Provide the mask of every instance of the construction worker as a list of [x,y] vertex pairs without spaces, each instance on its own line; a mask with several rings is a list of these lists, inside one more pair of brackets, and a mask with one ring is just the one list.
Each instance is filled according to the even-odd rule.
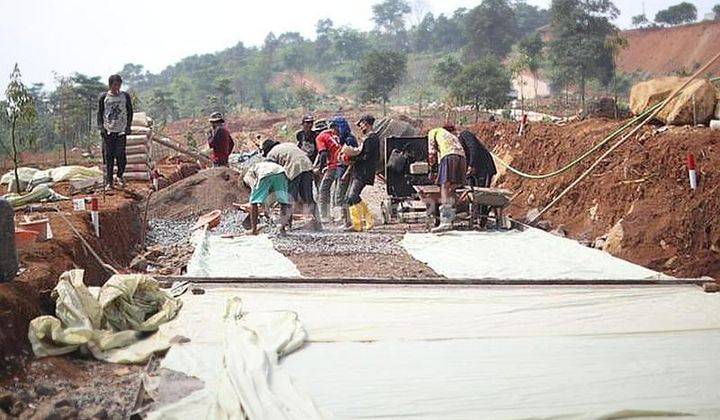
[[313,194],[313,186],[314,178],[312,170],[314,165],[309,159],[304,151],[292,143],[280,143],[272,139],[268,139],[263,142],[262,147],[263,154],[268,161],[274,162],[282,166],[289,181],[288,190],[294,204],[303,205],[307,211],[314,217],[310,227],[315,230],[321,230],[322,226],[317,207]]
[[208,120],[212,127],[211,131],[208,134],[208,144],[212,150],[212,161],[214,167],[227,167],[229,157],[234,147],[234,142],[229,132],[224,125],[225,122],[222,113],[218,112],[213,112]]
[[314,167],[314,172],[322,175],[319,191],[320,211],[322,222],[330,222],[330,197],[332,185],[337,180],[337,172],[339,152],[340,148],[339,143],[339,125],[335,122],[327,123],[323,121],[318,121],[315,125],[314,129],[319,130],[324,127],[320,123],[325,123],[326,129],[322,130],[316,139],[316,143],[318,152]]
[[[344,176],[348,166],[345,159],[339,158],[338,160],[337,177],[335,195],[335,205],[341,207],[341,219],[345,227],[351,227],[348,204],[346,202],[346,195],[352,178]],[[338,115],[331,120],[338,124],[339,132],[339,143],[341,148],[346,145],[353,148],[358,148],[357,140],[352,131],[345,117]]]
[[441,196],[440,215],[440,225],[432,231],[438,232],[452,229],[452,224],[455,218],[455,188],[464,184],[467,171],[465,152],[459,139],[444,128],[437,128],[429,131],[428,136],[428,156],[429,164],[433,167],[433,171],[436,175],[436,182],[440,187]]
[[288,180],[284,168],[276,163],[268,161],[260,161],[251,166],[244,175],[243,181],[246,186],[251,189],[250,202],[251,206],[250,213],[250,223],[253,236],[258,234],[258,229],[259,205],[264,204],[267,208],[275,202],[279,203],[281,208],[280,229],[280,234],[285,234],[287,225],[289,224],[292,213],[290,205],[291,201],[288,189]]
[[301,122],[301,129],[296,132],[295,136],[298,148],[305,152],[311,162],[315,162],[317,154],[317,149],[315,141],[318,134],[318,132],[313,130],[315,120],[312,115],[306,115]]
[[350,184],[346,196],[351,222],[350,228],[355,231],[370,230],[374,224],[374,218],[366,203],[361,199],[361,194],[365,186],[373,185],[380,156],[380,143],[378,135],[374,131],[375,118],[371,115],[363,115],[356,124],[366,138],[358,149],[348,145],[343,147],[343,154],[351,156],[351,165]]
[[[471,132],[467,130],[463,130],[458,137],[465,153],[467,165],[466,180],[466,185],[473,187],[479,187],[486,188],[490,187],[493,178],[497,172],[492,156],[484,144]],[[455,135],[458,135],[455,126],[451,124],[446,124],[443,128]]]
[[133,117],[133,110],[131,97],[127,92],[121,91],[122,79],[119,75],[111,75],[108,80],[109,90],[100,95],[98,104],[97,121],[103,143],[102,147],[105,166],[105,187],[107,191],[114,188],[114,177],[113,177],[115,162],[117,162],[117,179],[121,187],[125,186],[124,174],[127,160],[126,155],[126,136],[131,134],[131,125]]

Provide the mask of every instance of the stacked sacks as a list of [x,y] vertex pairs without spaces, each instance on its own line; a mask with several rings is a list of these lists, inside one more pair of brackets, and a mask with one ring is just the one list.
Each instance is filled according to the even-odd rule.
[[132,128],[131,135],[127,136],[126,150],[127,160],[125,179],[129,180],[144,181],[149,181],[153,166],[151,158],[152,144],[151,140],[152,132],[152,120],[143,112],[133,113]]
[[[684,125],[693,124],[695,120],[698,124],[703,124],[713,117],[717,101],[718,92],[712,83],[706,79],[697,79],[692,82],[660,111],[656,118],[667,125]],[[674,90],[686,82],[688,78],[670,77],[665,77],[646,81],[633,86],[630,96],[630,108],[636,116],[651,106],[666,99]]]

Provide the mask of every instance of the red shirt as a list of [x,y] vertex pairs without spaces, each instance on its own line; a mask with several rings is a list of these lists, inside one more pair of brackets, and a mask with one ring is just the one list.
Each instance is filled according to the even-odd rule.
[[208,140],[208,145],[213,149],[212,157],[213,163],[223,165],[228,165],[228,158],[234,147],[234,143],[227,129],[220,127],[212,134]]
[[333,130],[325,130],[316,137],[316,144],[318,152],[319,153],[325,150],[328,150],[328,170],[335,170],[338,165],[338,157],[340,149],[339,140]]

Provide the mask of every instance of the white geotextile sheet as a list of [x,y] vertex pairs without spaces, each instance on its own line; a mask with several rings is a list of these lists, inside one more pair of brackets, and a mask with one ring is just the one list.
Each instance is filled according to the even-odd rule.
[[595,418],[618,413],[693,413],[705,418],[720,414],[720,360],[713,349],[720,348],[720,296],[704,293],[694,286],[618,287],[498,287],[478,288],[329,286],[208,289],[204,295],[184,296],[184,307],[177,319],[160,327],[165,334],[189,336],[191,342],[172,347],[162,365],[208,381],[224,375],[223,363],[226,334],[222,321],[222,308],[229,297],[241,297],[245,311],[294,312],[307,332],[307,345],[282,360],[275,374],[288,375],[298,388],[294,395],[308,394],[326,418],[408,417],[415,418],[515,418],[563,416],[570,418]]
[[175,403],[162,407],[149,415],[150,419],[166,418],[251,419],[321,419],[322,415],[309,397],[298,391],[287,374],[276,367],[280,358],[296,350],[303,345],[306,334],[296,314],[288,311],[268,311],[246,312],[239,297],[232,297],[227,301],[222,325],[223,341],[209,346],[196,342],[179,345],[178,349],[169,353],[162,363],[163,368],[179,371],[202,380],[206,386]]
[[210,232],[197,231],[192,240],[195,246],[195,250],[187,266],[187,276],[200,277],[300,277],[301,275],[294,263],[274,248],[272,242],[267,235],[245,236],[226,238],[210,234]]
[[642,279],[667,277],[659,273],[615,257],[605,252],[586,247],[574,241],[556,236],[534,228],[529,228],[523,231],[458,232],[454,231],[441,234],[406,234],[401,242],[402,246],[416,259],[425,263],[437,273],[450,278],[535,279]]

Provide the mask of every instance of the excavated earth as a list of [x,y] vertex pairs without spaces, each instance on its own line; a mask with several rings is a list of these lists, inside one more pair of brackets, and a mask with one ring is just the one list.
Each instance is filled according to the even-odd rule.
[[[543,217],[554,228],[560,228],[579,241],[592,242],[613,230],[611,252],[619,257],[670,275],[683,277],[720,276],[720,177],[715,170],[720,164],[720,131],[712,131],[707,128],[677,127],[660,128],[649,126],[644,128],[599,165],[594,172],[569,193]],[[621,126],[624,122],[602,119],[590,119],[561,126],[553,124],[532,124],[524,137],[516,135],[516,125],[509,123],[484,123],[473,126],[472,130],[500,156],[517,168],[529,174],[547,173],[563,166],[603,139],[608,133]],[[541,209],[584,171],[607,148],[602,150],[560,176],[544,180],[525,179],[499,168],[500,174],[496,181],[497,186],[508,188],[519,194],[512,203],[510,213],[521,220],[533,209]],[[688,152],[694,155],[698,165],[699,185],[696,191],[690,190],[686,161]]]
[[[541,218],[553,229],[566,232],[572,238],[591,244],[602,237],[614,255],[676,277],[720,276],[720,197],[718,178],[713,169],[719,165],[720,132],[703,128],[673,127],[665,130],[649,125],[599,165],[596,171]],[[0,419],[7,415],[29,418],[121,418],[131,411],[143,368],[103,364],[79,355],[32,360],[27,334],[28,323],[34,317],[55,312],[50,294],[61,272],[73,268],[84,268],[86,284],[101,285],[110,275],[89,254],[56,212],[46,210],[56,238],[20,252],[22,272],[17,281],[0,286]],[[161,265],[172,253],[178,256],[166,268],[175,274],[190,254],[182,236],[167,236],[162,233],[187,230],[197,215],[220,208],[225,211],[220,233],[233,233],[242,216],[231,205],[246,202],[248,193],[241,185],[239,173],[223,169],[212,169],[199,172],[186,161],[167,166],[169,185],[147,199],[147,185],[138,185],[100,198],[102,238],[94,238],[88,213],[73,213],[69,201],[57,204],[105,261],[118,268],[137,267],[136,255],[154,254],[152,265]],[[380,225],[377,213],[378,226],[371,235],[344,234],[337,225],[320,234],[299,229],[286,237],[272,237],[276,248],[291,259],[305,277],[437,277],[429,267],[413,259],[398,242],[406,231],[423,231],[423,225]],[[482,123],[470,127],[490,148],[517,167],[529,173],[546,173],[566,164],[624,122],[592,119],[562,125],[532,124],[524,137],[519,137],[512,123]],[[599,153],[562,175],[545,180],[526,180],[502,170],[495,184],[517,192],[509,213],[521,220],[532,210],[544,207],[588,166]],[[687,153],[695,154],[700,180],[698,190],[690,191],[685,163]],[[364,197],[376,211],[386,192],[381,182],[364,192]],[[68,186],[60,184],[57,191],[66,195]],[[147,232],[149,240],[143,253],[142,242]],[[146,232],[145,225],[159,230]]]

